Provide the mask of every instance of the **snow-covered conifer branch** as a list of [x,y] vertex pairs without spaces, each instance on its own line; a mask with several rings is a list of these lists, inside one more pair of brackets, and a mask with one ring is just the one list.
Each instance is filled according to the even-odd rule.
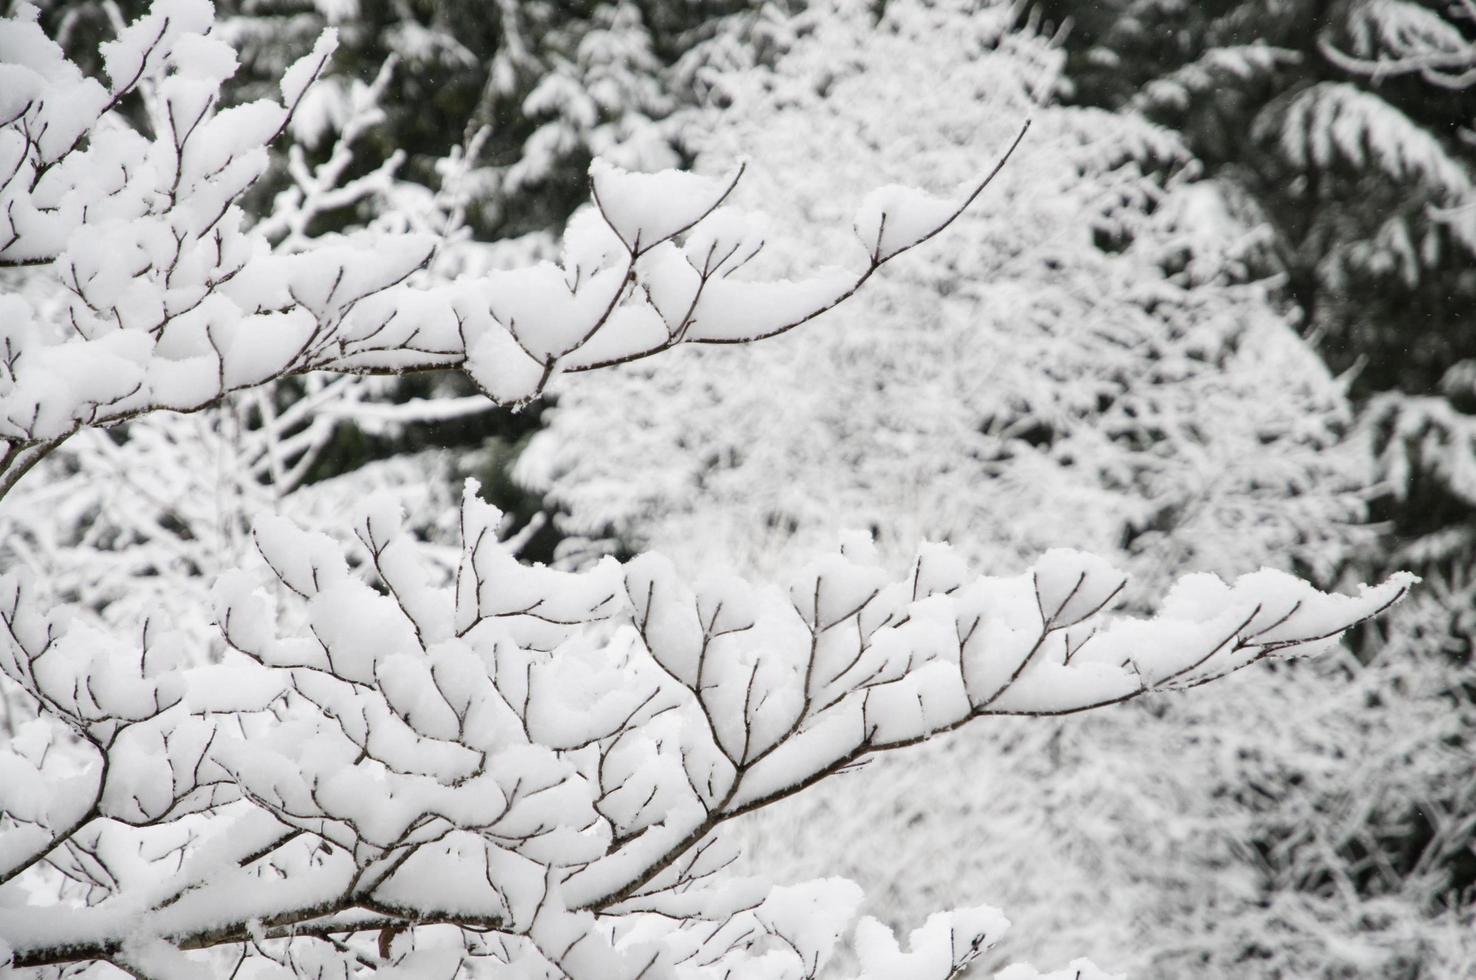
[[[334,542],[278,518],[263,518],[254,532],[262,567],[229,574],[218,585],[218,624],[229,649],[221,662],[195,666],[179,635],[116,636],[48,614],[35,582],[11,573],[0,591],[0,672],[39,709],[30,734],[0,751],[6,787],[0,812],[0,881],[63,904],[0,911],[0,933],[15,968],[82,962],[205,964],[191,950],[253,956],[329,938],[378,964],[365,935],[412,933],[417,957],[445,944],[506,963],[543,962],[578,977],[632,976],[657,963],[679,976],[812,976],[852,915],[843,910],[813,935],[816,902],[719,874],[730,858],[715,834],[726,821],[799,791],[875,752],[906,747],[989,714],[1065,714],[1207,682],[1271,656],[1313,651],[1400,599],[1412,580],[1402,575],[1353,597],[1327,594],[1268,570],[1226,584],[1207,574],[1181,579],[1154,620],[1108,618],[1125,578],[1102,561],[1071,551],[1048,552],[1028,575],[974,578],[944,546],[929,546],[902,579],[841,553],[820,560],[779,591],[728,578],[689,585],[659,556],[572,573],[521,565],[494,536],[501,515],[469,491],[461,508],[462,553],[453,581],[437,585],[393,503],[372,500],[354,526],[367,559],[354,572]],[[953,934],[925,927],[916,977],[948,977],[1003,930],[997,912],[955,913]],[[496,950],[482,948],[464,930],[498,936]],[[822,882],[818,895],[847,896],[847,886]]]
[[1375,78],[1417,73],[1426,83],[1448,89],[1463,89],[1476,83],[1476,48],[1456,21],[1459,17],[1476,24],[1476,4],[1468,0],[1454,0],[1447,5],[1447,14],[1406,0],[1367,0],[1351,5],[1348,15],[1340,25],[1345,36],[1340,43],[1325,32],[1318,37],[1318,49],[1330,62],[1346,72]]

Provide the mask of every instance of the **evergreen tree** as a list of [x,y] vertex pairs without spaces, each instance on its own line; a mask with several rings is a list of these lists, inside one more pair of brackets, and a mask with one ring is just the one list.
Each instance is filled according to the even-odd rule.
[[[1471,654],[1476,636],[1476,487],[1471,464],[1476,415],[1470,355],[1476,348],[1476,219],[1473,66],[1476,54],[1476,11],[1465,1],[1362,0],[1332,4],[1295,0],[1200,4],[1114,0],[1105,4],[1046,3],[1047,14],[1069,25],[1067,91],[1078,103],[1139,111],[1179,131],[1212,173],[1236,190],[1240,209],[1269,234],[1252,271],[1282,277],[1282,301],[1334,369],[1349,371],[1361,429],[1378,480],[1371,514],[1386,533],[1353,562],[1359,576],[1396,564],[1421,569],[1431,590],[1391,633],[1368,633],[1359,646],[1363,659],[1397,680],[1402,669],[1426,679],[1369,700],[1376,708],[1409,689],[1421,689],[1432,708],[1461,712],[1475,689]],[[1300,891],[1327,895],[1336,882],[1375,901],[1390,893],[1418,895],[1428,914],[1470,923],[1476,915],[1476,834],[1469,822],[1440,815],[1472,811],[1470,788],[1412,784],[1402,805],[1386,796],[1380,831],[1323,847],[1271,812],[1260,838],[1269,877]],[[1293,797],[1309,771],[1292,765],[1268,789],[1267,800]],[[1290,869],[1324,862],[1318,847],[1352,870],[1300,876]],[[1458,728],[1449,743],[1470,751],[1469,734]]]

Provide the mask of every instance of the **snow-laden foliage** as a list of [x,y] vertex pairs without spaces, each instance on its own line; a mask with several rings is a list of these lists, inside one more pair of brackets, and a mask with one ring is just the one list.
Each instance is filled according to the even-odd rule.
[[[1316,227],[1300,231],[1326,251],[1320,271],[1330,285],[1342,287],[1347,277],[1370,273],[1399,277],[1413,288],[1429,275],[1454,237],[1457,247],[1470,251],[1476,239],[1470,238],[1464,213],[1476,196],[1469,160],[1454,152],[1446,135],[1413,119],[1397,104],[1353,81],[1323,80],[1294,88],[1253,119],[1252,138],[1296,174],[1329,175],[1334,181],[1350,173],[1393,186],[1419,189],[1404,206],[1376,215],[1365,232],[1332,209]],[[1226,87],[1265,83],[1284,66],[1296,66],[1303,60],[1299,52],[1257,44],[1209,48],[1199,59],[1149,83],[1131,104],[1158,117],[1190,114],[1196,101],[1212,98]],[[1379,1],[1352,5],[1366,16],[1389,7],[1416,8],[1414,4]],[[1335,51],[1324,32],[1321,43],[1325,52]],[[1317,193],[1312,186],[1297,189]]]
[[1476,47],[1459,22],[1464,19],[1467,30],[1476,23],[1476,5],[1469,0],[1452,0],[1434,8],[1405,0],[1364,0],[1350,5],[1341,24],[1341,46],[1327,34],[1318,40],[1322,51],[1333,63],[1347,71],[1376,77],[1417,73],[1426,83],[1458,90],[1476,84]]
[[[1193,179],[1193,164],[1179,142],[1141,120],[1049,105],[1036,111],[1029,138],[978,209],[962,217],[946,249],[909,259],[833,324],[744,354],[744,369],[716,369],[703,352],[568,388],[521,471],[572,507],[575,529],[597,536],[607,524],[628,541],[673,553],[694,568],[704,560],[772,570],[844,527],[871,529],[892,561],[918,536],[945,537],[985,565],[1066,543],[1111,556],[1148,584],[1181,568],[1306,563],[1329,575],[1367,534],[1348,527],[1373,468],[1339,438],[1352,417],[1340,387],[1258,291],[1225,283],[1246,273],[1234,263],[1264,240],[1228,217],[1217,185]],[[1016,912],[1006,951],[1045,959],[1082,951],[1137,976],[1181,977],[1203,961],[1236,978],[1262,929],[1274,964],[1326,962],[1378,920],[1397,924],[1362,938],[1369,977],[1438,941],[1458,951],[1426,962],[1460,962],[1458,921],[1437,914],[1441,870],[1367,896],[1354,889],[1328,897],[1348,837],[1336,822],[1307,824],[1301,845],[1278,842],[1293,813],[1319,812],[1368,782],[1352,760],[1387,748],[1389,731],[1412,732],[1401,777],[1379,787],[1383,827],[1397,823],[1395,801],[1438,792],[1448,716],[1426,657],[1417,696],[1378,699],[1338,671],[1284,673],[1285,690],[1252,689],[1062,725],[1000,727],[931,749],[927,765],[892,759],[757,818],[744,834],[755,867],[854,876],[867,883],[876,909],[906,921],[934,903],[989,901]],[[974,146],[1030,106],[1059,57],[1043,43],[972,12],[893,2],[883,20],[812,12],[773,74],[730,76],[711,139],[716,160],[737,144],[791,177],[763,198],[823,216],[834,188],[922,171],[942,186],[967,174]],[[1284,759],[1283,811],[1246,809],[1238,795],[1268,752]],[[1309,781],[1301,765],[1318,752],[1323,779]],[[1378,679],[1396,676],[1405,654],[1391,654]],[[1308,699],[1331,708],[1311,716],[1297,706]],[[918,828],[898,841],[893,826]],[[950,86],[927,84],[941,70]]]
[[1378,435],[1382,450],[1380,457],[1384,472],[1400,497],[1418,493],[1420,481],[1432,481],[1466,507],[1476,508],[1476,417],[1460,411],[1443,397],[1386,397],[1375,400],[1369,410],[1368,424],[1385,430]]
[[1303,89],[1290,98],[1280,112],[1261,118],[1256,132],[1264,139],[1279,142],[1289,164],[1301,171],[1337,171],[1345,166],[1363,174],[1371,173],[1394,185],[1420,187],[1425,207],[1409,208],[1388,217],[1369,239],[1344,242],[1325,261],[1324,270],[1331,285],[1342,286],[1344,277],[1364,272],[1398,275],[1410,284],[1418,284],[1426,266],[1436,264],[1443,249],[1441,230],[1461,230],[1459,223],[1429,221],[1432,207],[1435,214],[1468,207],[1476,198],[1469,166],[1449,152],[1436,137],[1384,100],[1345,82],[1323,82]]
[[[1438,380],[1423,391],[1383,392],[1370,398],[1363,415],[1364,428],[1394,510],[1399,545],[1393,560],[1415,564],[1435,577],[1443,611],[1433,617],[1445,621],[1441,645],[1455,657],[1468,659],[1472,633],[1470,611],[1476,601],[1470,519],[1476,505],[1476,376],[1465,349],[1455,349],[1461,359],[1443,365]],[[1476,6],[1462,0],[1434,10],[1400,0],[1368,1],[1353,6],[1340,30],[1322,37],[1322,51],[1335,64],[1354,75],[1375,80],[1415,74],[1432,89],[1476,90]],[[1441,173],[1407,173],[1406,180],[1444,185],[1449,204],[1430,213],[1464,245],[1468,257],[1476,254],[1476,197],[1470,153],[1440,159],[1436,135],[1418,130],[1395,110],[1386,107],[1381,112],[1399,117],[1362,137],[1342,126],[1340,143],[1360,137],[1370,152],[1392,160],[1384,146],[1398,140],[1413,165],[1422,157],[1441,166]],[[1440,253],[1391,225],[1409,279],[1420,264],[1434,261]],[[1476,123],[1476,113],[1468,109],[1465,123]],[[1452,328],[1455,324],[1436,324],[1433,333]],[[1462,134],[1469,147],[1471,131]]]
[[1195,61],[1150,82],[1135,100],[1142,107],[1158,106],[1183,111],[1189,109],[1194,99],[1213,92],[1231,79],[1242,82],[1259,80],[1273,73],[1278,66],[1297,61],[1296,52],[1262,43],[1213,47]]
[[[364,379],[310,377],[301,396],[283,408],[272,403],[285,392],[255,390],[237,395],[222,410],[186,415],[155,415],[132,422],[122,436],[94,429],[81,431],[11,493],[0,513],[0,565],[44,571],[49,590],[77,606],[77,611],[119,626],[151,619],[189,633],[201,657],[219,649],[210,626],[208,597],[215,575],[236,567],[250,551],[250,520],[262,512],[280,512],[311,528],[341,535],[344,503],[377,491],[392,492],[414,516],[417,533],[446,541],[454,528],[451,460],[428,452],[374,462],[338,477],[305,482],[345,419],[369,426],[413,413],[419,405],[383,406],[370,403]],[[456,402],[435,407],[454,411]]]
[[[712,833],[733,818],[786,797],[877,752],[903,748],[988,714],[1066,715],[1160,690],[1194,687],[1269,657],[1324,648],[1344,629],[1389,607],[1410,585],[1401,577],[1354,597],[1327,595],[1280,573],[1261,572],[1228,585],[1207,574],[1182,579],[1155,620],[1101,620],[1126,580],[1102,561],[1073,551],[1051,551],[1025,576],[973,578],[945,547],[926,548],[900,580],[850,553],[822,559],[774,590],[730,578],[690,585],[657,557],[570,574],[520,565],[492,536],[501,516],[469,494],[461,512],[462,553],[452,583],[434,585],[394,506],[372,501],[353,525],[373,575],[353,574],[332,541],[274,517],[258,522],[253,541],[270,577],[249,567],[220,580],[216,613],[229,652],[220,663],[189,668],[180,638],[163,630],[111,635],[47,614],[40,588],[23,573],[3,579],[3,673],[42,709],[6,746],[1,885],[11,893],[0,927],[13,968],[105,959],[154,974],[260,957],[300,967],[301,946],[378,965],[392,958],[398,931],[414,931],[399,970],[427,970],[479,955],[519,976],[632,977],[660,966],[664,976],[806,976],[822,965],[860,897],[839,883],[773,891],[717,874],[731,858]],[[923,928],[903,955],[878,926],[861,923],[855,941],[870,975],[950,976],[1005,928],[999,914],[977,909]]]
[[742,831],[743,868],[786,869],[787,876],[846,875],[866,886],[868,907],[890,922],[908,922],[920,907],[988,901],[1009,910],[1013,928],[982,965],[1021,955],[1052,964],[1078,954],[1132,978],[1457,977],[1472,960],[1472,915],[1453,888],[1451,868],[1469,867],[1474,784],[1469,759],[1476,716],[1467,687],[1451,691],[1451,671],[1428,626],[1440,609],[1424,584],[1419,598],[1394,611],[1383,634],[1406,631],[1407,641],[1388,643],[1369,665],[1346,653],[1278,668],[1270,685],[1253,676],[1228,681],[1192,699],[1156,699],[1136,710],[1084,716],[1046,727],[1023,719],[919,747],[917,755],[878,762],[761,813]]
[[1066,91],[1080,102],[1112,108],[1133,107],[1180,132],[1209,169],[1238,189],[1237,208],[1271,233],[1257,257],[1257,270],[1286,275],[1284,300],[1304,314],[1324,356],[1340,371],[1356,366],[1359,394],[1396,388],[1429,394],[1446,368],[1470,351],[1476,297],[1466,273],[1476,252],[1476,172],[1471,125],[1472,6],[1464,0],[1361,0],[1329,5],[1306,0],[1251,0],[1209,8],[1183,0],[1110,0],[1086,10],[1062,0],[1045,0],[1046,17],[1073,19]]
[[[520,159],[508,166],[498,182],[498,192],[512,198],[556,180],[569,159],[585,153],[601,156],[627,167],[646,169],[677,164],[667,134],[653,121],[672,112],[676,101],[661,83],[662,66],[655,52],[649,26],[638,5],[631,3],[597,4],[589,21],[575,28],[568,23],[541,35],[544,50],[535,54],[524,47],[519,56],[534,61],[536,81],[521,103],[521,112],[537,126],[522,145]],[[515,67],[527,73],[529,64]],[[514,93],[501,92],[503,99]]]
[[[1393,559],[1425,569],[1438,583],[1434,593],[1443,609],[1426,606],[1447,653],[1469,662],[1473,628],[1470,610],[1476,605],[1476,554],[1470,524],[1476,505],[1476,377],[1468,350],[1457,345],[1453,362],[1441,365],[1441,374],[1424,390],[1383,392],[1369,399],[1363,416],[1364,428],[1392,505],[1399,544]],[[1378,83],[1383,78],[1416,75],[1433,90],[1476,91],[1476,4],[1462,0],[1432,9],[1399,0],[1366,1],[1352,6],[1340,31],[1322,37],[1322,52],[1343,70]],[[1442,174],[1407,174],[1419,182],[1444,185],[1449,203],[1430,212],[1465,247],[1463,270],[1476,252],[1476,196],[1470,152],[1439,160],[1434,133],[1408,132],[1412,124],[1402,120],[1382,126],[1382,134],[1362,137],[1371,151],[1389,157],[1378,145],[1396,138],[1411,148],[1404,152],[1412,161],[1424,157],[1441,163]],[[1440,251],[1401,233],[1397,239],[1410,279],[1415,266],[1437,260]],[[1455,322],[1433,324],[1416,343],[1423,346],[1430,335],[1456,330]],[[1468,126],[1476,121],[1468,99],[1464,106]],[[1469,127],[1459,134],[1469,149],[1472,134]],[[1353,135],[1345,126],[1344,142]]]
[[[862,198],[854,266],[796,281],[742,277],[761,240],[746,216],[722,207],[741,175],[635,174],[598,160],[591,169],[592,206],[569,226],[562,262],[447,281],[424,271],[439,240],[381,229],[320,240],[286,223],[277,251],[239,206],[329,54],[331,34],[285,73],[276,99],[220,109],[220,88],[237,56],[211,33],[211,7],[199,0],[162,0],[100,52],[108,85],[87,76],[44,37],[29,7],[0,25],[0,207],[6,217],[0,392],[0,484],[9,506],[30,502],[0,581],[0,686],[27,714],[6,713],[0,752],[0,963],[10,972],[171,976],[400,976],[801,978],[820,974],[843,936],[864,977],[952,978],[998,941],[1008,922],[989,906],[933,915],[903,943],[859,910],[859,889],[836,879],[778,888],[722,873],[734,856],[719,830],[879,753],[907,748],[988,715],[1057,716],[1201,685],[1270,658],[1322,650],[1405,595],[1412,576],[1337,596],[1270,569],[1226,582],[1205,573],[1181,579],[1154,620],[1109,615],[1128,577],[1082,551],[1051,549],[1022,576],[975,576],[943,545],[924,546],[906,571],[887,573],[862,539],[763,588],[730,576],[691,579],[655,555],[572,573],[521,564],[497,535],[502,515],[467,492],[454,553],[421,541],[392,495],[343,512],[341,494],[322,497],[347,522],[353,548],[276,513],[193,540],[209,514],[151,502],[112,523],[180,510],[166,534],[147,533],[119,554],[126,576],[176,558],[198,577],[231,546],[235,565],[213,589],[213,639],[168,607],[138,618],[136,596],[73,611],[49,578],[44,491],[64,472],[62,446],[87,439],[142,491],[157,490],[126,458],[134,443],[175,469],[201,441],[235,453],[224,423],[245,413],[250,439],[229,485],[242,496],[301,487],[330,403],[355,410],[347,377],[461,366],[494,403],[523,404],[557,376],[642,358],[684,343],[734,344],[786,332],[847,299],[883,265],[949,226],[999,172],[1025,131],[1003,134],[1004,156],[948,199],[893,185]],[[172,411],[181,427],[204,418],[204,440],[145,423]],[[1081,960],[1050,977],[1106,978]],[[227,401],[234,414],[191,416]],[[307,397],[275,401],[290,383]],[[101,446],[125,422],[128,439]]]
[[[1448,784],[1439,758],[1446,745],[1470,753],[1466,736],[1433,734],[1471,689],[1472,609],[1476,604],[1472,563],[1468,424],[1476,407],[1463,365],[1474,346],[1472,155],[1470,82],[1472,9],[1466,2],[1254,0],[1209,8],[1182,0],[1112,0],[1093,6],[1046,1],[1047,16],[1072,17],[1067,92],[1083,103],[1109,107],[1133,105],[1180,132],[1212,173],[1237,189],[1238,208],[1269,231],[1255,267],[1285,275],[1284,301],[1335,370],[1349,370],[1374,479],[1370,510],[1383,534],[1354,558],[1356,574],[1375,578],[1384,567],[1415,567],[1429,582],[1424,600],[1357,644],[1361,660],[1378,665],[1389,691],[1369,691],[1340,747],[1344,774],[1330,781],[1308,778],[1308,767],[1290,765],[1266,786],[1246,815],[1243,838],[1267,891],[1241,904],[1253,924],[1257,900],[1271,912],[1276,944],[1249,946],[1246,964],[1215,952],[1210,959],[1228,976],[1412,977],[1458,973],[1476,958],[1473,827],[1458,818],[1432,828],[1425,814],[1469,811],[1469,797]],[[1349,794],[1378,800],[1379,830],[1348,846],[1336,822],[1300,828],[1290,814],[1337,814]],[[1409,762],[1367,771],[1360,782],[1353,759],[1381,753],[1393,727],[1430,734]],[[1273,733],[1300,740],[1268,702],[1265,746],[1248,741],[1236,751],[1265,755]],[[1285,52],[1246,72],[1245,50]],[[1341,688],[1329,688],[1323,698],[1342,702]]]
[[[898,3],[875,29],[859,7],[800,20],[805,38],[773,72],[729,74],[721,84],[727,110],[706,118],[709,167],[741,147],[777,179],[755,178],[756,197],[778,212],[831,216],[835,191],[918,174],[936,188],[967,181],[980,153],[1034,111],[1031,133],[984,200],[962,217],[947,247],[910,259],[833,321],[777,344],[717,355],[700,351],[571,386],[519,465],[522,476],[569,508],[565,529],[595,536],[609,526],[626,541],[681,557],[773,571],[846,529],[871,529],[885,553],[902,562],[917,538],[950,539],[980,562],[1016,561],[1058,544],[1133,556],[1135,574],[1151,589],[1185,568],[1244,568],[1297,559],[1325,571],[1345,547],[1363,476],[1352,454],[1334,448],[1351,419],[1340,387],[1255,288],[1228,285],[1222,278],[1254,235],[1230,219],[1214,185],[1192,180],[1192,162],[1172,136],[1139,120],[1034,103],[1060,60],[1043,39],[1008,30],[1007,7],[975,11]],[[802,251],[771,244],[756,258],[785,273],[813,251],[840,247],[821,222]],[[941,91],[924,83],[941,64],[953,81]]]

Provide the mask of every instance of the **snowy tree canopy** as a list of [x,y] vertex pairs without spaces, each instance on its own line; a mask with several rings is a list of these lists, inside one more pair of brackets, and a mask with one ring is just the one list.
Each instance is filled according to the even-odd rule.
[[[999,938],[1009,922],[991,907],[934,914],[904,942],[858,911],[859,889],[839,879],[779,887],[731,876],[724,826],[882,752],[905,749],[988,716],[1054,717],[1203,685],[1272,658],[1318,652],[1406,595],[1412,575],[1340,596],[1268,568],[1227,583],[1206,572],[1179,579],[1152,618],[1112,614],[1129,580],[1101,557],[1054,548],[1019,575],[978,574],[944,545],[924,545],[903,572],[885,570],[864,538],[758,586],[730,574],[690,578],[655,554],[571,572],[521,564],[497,534],[502,516],[467,488],[453,557],[417,539],[396,499],[376,494],[343,515],[353,547],[268,512],[251,529],[252,559],[217,580],[211,601],[218,651],[175,622],[101,623],[68,608],[44,576],[22,562],[0,573],[0,684],[28,713],[7,719],[0,751],[0,967],[172,976],[480,975],[514,978],[799,978],[819,975],[847,935],[865,978],[953,978]],[[392,374],[461,366],[492,402],[522,405],[558,376],[634,361],[685,343],[734,345],[782,334],[847,300],[886,263],[941,232],[987,188],[1026,133],[1017,124],[951,198],[893,185],[862,198],[855,263],[795,280],[743,277],[764,239],[745,215],[724,207],[745,167],[716,178],[674,171],[635,174],[598,159],[590,169],[592,207],[569,224],[562,262],[447,281],[426,271],[438,240],[375,230],[274,251],[239,206],[332,51],[332,33],[283,75],[278,99],[220,107],[220,85],[237,67],[203,0],[159,0],[100,51],[106,83],[83,73],[41,31],[29,6],[0,25],[0,492],[12,490],[64,441],[156,412],[190,413],[282,378]],[[1106,980],[1082,960],[1049,977]],[[119,110],[126,100],[141,107],[139,128]],[[1041,976],[1017,964],[1007,980]]]
[[[1194,179],[1193,159],[1170,133],[1132,117],[1038,103],[1062,61],[1047,39],[1011,29],[1009,8],[898,2],[876,26],[863,4],[819,5],[791,25],[791,49],[772,71],[737,71],[713,80],[725,108],[693,121],[709,130],[700,164],[716,169],[740,147],[760,163],[750,190],[775,214],[833,215],[838,192],[921,173],[933,187],[964,183],[977,163],[977,143],[1006,137],[1022,115],[1034,118],[1030,136],[980,204],[961,217],[946,246],[909,258],[848,308],[809,332],[739,352],[695,351],[570,385],[518,468],[524,479],[569,508],[565,529],[595,537],[608,527],[633,546],[657,548],[687,563],[732,561],[766,573],[854,528],[872,530],[885,554],[901,564],[919,538],[947,539],[980,563],[1016,562],[1056,545],[1123,554],[1140,585],[1157,590],[1183,569],[1244,569],[1299,560],[1325,574],[1348,548],[1368,467],[1338,445],[1352,418],[1342,387],[1278,316],[1261,289],[1227,282],[1257,236],[1230,216],[1218,185]],[[802,248],[769,247],[757,258],[783,274],[843,242],[820,221],[801,232]],[[953,81],[940,91],[926,83],[941,64]]]
[[[1476,165],[1470,81],[1474,12],[1463,0],[1367,0],[1334,4],[1298,0],[1201,6],[1180,0],[1116,0],[1090,5],[1045,0],[1044,17],[1072,21],[1064,96],[1078,104],[1137,109],[1180,133],[1210,173],[1232,189],[1236,209],[1266,233],[1251,269],[1279,277],[1281,304],[1334,370],[1348,372],[1372,479],[1368,495],[1377,536],[1353,555],[1349,576],[1376,577],[1387,567],[1413,567],[1426,578],[1422,601],[1356,641],[1357,660],[1331,674],[1322,704],[1347,699],[1346,737],[1300,757],[1284,746],[1317,741],[1272,723],[1260,743],[1247,739],[1233,750],[1253,762],[1241,781],[1255,791],[1228,790],[1247,831],[1248,922],[1243,944],[1261,975],[1407,977],[1460,973],[1473,958],[1473,825],[1442,814],[1472,812],[1471,787],[1448,781],[1441,748],[1450,743],[1468,752],[1476,601],[1469,452],[1476,404],[1470,382],[1476,306],[1471,272]],[[1358,760],[1382,754],[1406,732],[1443,730],[1399,761],[1365,769]],[[1206,950],[1225,938],[1222,920],[1195,945]],[[1221,975],[1246,976],[1229,944]]]
[[[880,19],[864,5],[814,5],[791,26],[786,54],[772,69],[713,78],[723,108],[702,118],[714,167],[739,145],[767,172],[795,175],[761,190],[779,211],[826,215],[833,190],[927,171],[940,186],[967,176],[976,139],[1031,111],[1031,134],[980,205],[961,218],[944,247],[913,256],[827,323],[773,345],[742,350],[742,369],[720,369],[704,350],[568,386],[519,470],[570,508],[568,530],[663,551],[693,568],[706,561],[774,572],[848,528],[873,529],[886,561],[902,568],[917,537],[943,538],[987,568],[1066,543],[1106,556],[1133,575],[1141,602],[1184,568],[1305,567],[1330,581],[1373,535],[1357,522],[1374,468],[1355,438],[1343,379],[1334,379],[1260,286],[1240,285],[1267,234],[1233,217],[1227,184],[1207,179],[1177,136],[1130,114],[1036,104],[1063,60],[1047,39],[1012,27],[1011,9],[893,1]],[[926,749],[925,762],[898,755],[755,817],[741,828],[749,867],[804,876],[839,873],[865,882],[872,910],[903,923],[936,904],[987,899],[1019,914],[997,957],[1083,952],[1138,977],[1390,976],[1403,964],[1459,963],[1470,956],[1459,910],[1446,905],[1466,852],[1458,820],[1431,832],[1430,858],[1408,875],[1399,828],[1420,825],[1396,803],[1439,799],[1453,813],[1472,797],[1447,775],[1443,738],[1471,716],[1465,696],[1438,692],[1439,665],[1413,639],[1366,668],[1350,658],[1279,672],[1277,685],[1249,684],[1060,723],[987,725]],[[1434,454],[1445,430],[1410,420],[1394,447]],[[1448,616],[1471,619],[1458,599]]]

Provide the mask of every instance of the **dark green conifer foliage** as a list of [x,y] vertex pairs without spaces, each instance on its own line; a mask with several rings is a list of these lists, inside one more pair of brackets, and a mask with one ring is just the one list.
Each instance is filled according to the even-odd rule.
[[[1283,301],[1334,370],[1348,372],[1381,485],[1370,515],[1388,532],[1349,574],[1363,579],[1390,567],[1412,567],[1426,577],[1430,595],[1387,631],[1367,631],[1358,640],[1361,657],[1447,657],[1449,709],[1464,711],[1476,689],[1471,655],[1476,639],[1476,486],[1470,463],[1476,443],[1476,132],[1476,74],[1408,71],[1410,51],[1446,50],[1476,68],[1476,8],[1460,2],[1388,0],[1211,0],[1045,0],[1041,10],[1066,30],[1068,100],[1120,110],[1136,110],[1180,132],[1211,174],[1229,183],[1248,218],[1268,230],[1248,275],[1281,279]],[[1476,835],[1431,821],[1432,802],[1410,799],[1399,813],[1370,814],[1366,833],[1351,833],[1336,851],[1341,870],[1366,895],[1396,891],[1407,877],[1438,866],[1446,879],[1435,906],[1469,909],[1476,900]],[[1277,818],[1278,801],[1299,779],[1291,772],[1255,806],[1267,835],[1262,855],[1268,879],[1288,883],[1284,872],[1305,856],[1306,841]],[[1476,799],[1438,799],[1433,810],[1468,814]],[[1289,882],[1310,891],[1334,887],[1331,875]]]

